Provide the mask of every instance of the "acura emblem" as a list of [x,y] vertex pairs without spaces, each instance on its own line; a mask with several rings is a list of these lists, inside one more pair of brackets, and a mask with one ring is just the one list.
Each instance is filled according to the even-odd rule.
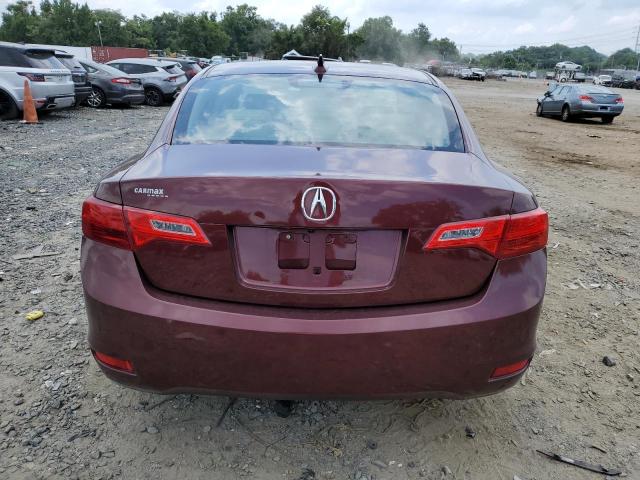
[[335,213],[336,207],[336,195],[332,190],[326,187],[315,186],[305,190],[302,196],[301,203],[302,211],[306,219],[314,221],[327,221],[332,218]]

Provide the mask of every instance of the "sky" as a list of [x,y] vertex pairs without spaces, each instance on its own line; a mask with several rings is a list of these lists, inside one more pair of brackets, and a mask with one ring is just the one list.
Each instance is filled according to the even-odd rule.
[[[448,37],[462,47],[463,53],[482,53],[513,48],[523,45],[549,45],[558,42],[573,46],[589,45],[606,55],[625,47],[635,48],[637,34],[640,23],[640,0],[376,0],[246,0],[237,2],[224,0],[86,0],[90,7],[120,10],[124,15],[142,14],[153,16],[164,11],[196,12],[204,10],[221,12],[228,5],[246,3],[257,6],[259,15],[289,24],[297,24],[302,16],[318,3],[328,6],[333,15],[348,19],[352,30],[358,28],[367,17],[391,16],[396,27],[408,32],[420,22],[425,23],[435,37]],[[1,11],[12,0],[0,0]]]

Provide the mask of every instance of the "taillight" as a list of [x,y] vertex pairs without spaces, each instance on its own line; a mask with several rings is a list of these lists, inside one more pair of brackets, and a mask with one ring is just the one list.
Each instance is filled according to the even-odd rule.
[[616,97],[615,103],[620,104],[624,103],[624,101],[622,97],[618,97],[617,99]]
[[24,72],[18,72],[18,75],[28,78],[30,81],[37,82],[45,82],[45,77],[43,74]]
[[438,227],[423,249],[428,250],[464,247],[470,247],[477,248],[495,256],[501,239],[503,235],[504,228],[509,216],[502,216],[488,219],[484,219],[473,221],[467,221],[445,224]]
[[83,233],[87,238],[116,247],[131,250],[136,250],[150,242],[160,240],[205,245],[211,244],[208,239],[196,221],[191,218],[134,208],[111,203],[100,200],[92,196],[84,201],[82,213],[82,225]]
[[118,84],[123,84],[128,85],[132,83],[131,79],[118,77],[119,78],[113,78],[111,79],[111,83]]
[[165,81],[172,82],[176,82],[176,81],[178,77],[176,76],[170,76],[172,77],[168,77],[163,80]]
[[450,223],[439,226],[432,235],[423,248],[426,251],[439,249],[462,248],[475,248],[486,252],[499,259],[513,257],[536,251],[545,247],[548,239],[548,215],[543,209],[539,208],[525,213],[494,217],[483,219]]
[[514,375],[521,372],[529,366],[530,360],[526,359],[515,363],[499,367],[495,369],[492,373],[490,377],[492,380]]
[[540,250],[546,246],[548,239],[548,214],[540,208],[532,211],[511,215],[509,220],[506,225],[504,235],[500,243],[500,247],[498,251],[498,258],[505,258],[512,257]]
[[82,230],[85,237],[115,247],[130,250],[131,248],[125,224],[122,205],[112,203],[103,201],[91,196],[84,201],[82,208]]
[[96,360],[105,365],[114,369],[123,371],[127,373],[133,373],[134,371],[133,365],[131,361],[122,359],[108,355],[104,353],[96,351],[92,351]]
[[209,245],[210,243],[208,239],[198,224],[194,219],[145,210],[129,207],[123,207],[128,224],[131,236],[131,240],[134,250],[154,240],[162,240],[175,241],[192,244]]
[[593,97],[592,97],[588,95],[580,95],[579,98],[581,101],[586,102],[592,102],[594,101]]

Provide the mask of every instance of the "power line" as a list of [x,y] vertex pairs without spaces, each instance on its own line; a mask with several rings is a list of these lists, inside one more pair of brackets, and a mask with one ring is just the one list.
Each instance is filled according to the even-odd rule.
[[624,29],[619,29],[609,32],[602,32],[595,34],[588,34],[580,36],[568,37],[553,40],[528,42],[524,42],[505,44],[479,44],[461,43],[459,45],[469,48],[489,48],[508,49],[517,48],[523,46],[548,46],[558,43],[568,45],[582,46],[586,43],[595,43],[602,44],[602,42],[607,42],[621,40],[632,39],[636,32],[636,27],[628,27]]
[[635,27],[628,27],[625,29],[616,29],[615,31],[607,32],[602,32],[595,34],[590,34],[573,37],[567,37],[557,41],[569,41],[582,39],[586,38],[601,37],[626,32],[635,32]]

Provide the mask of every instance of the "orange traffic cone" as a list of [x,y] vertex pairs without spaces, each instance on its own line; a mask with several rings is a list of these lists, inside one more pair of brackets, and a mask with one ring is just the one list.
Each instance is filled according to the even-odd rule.
[[38,122],[38,118],[36,110],[34,101],[32,95],[29,81],[25,79],[24,84],[23,107],[23,118],[22,123],[33,124]]

